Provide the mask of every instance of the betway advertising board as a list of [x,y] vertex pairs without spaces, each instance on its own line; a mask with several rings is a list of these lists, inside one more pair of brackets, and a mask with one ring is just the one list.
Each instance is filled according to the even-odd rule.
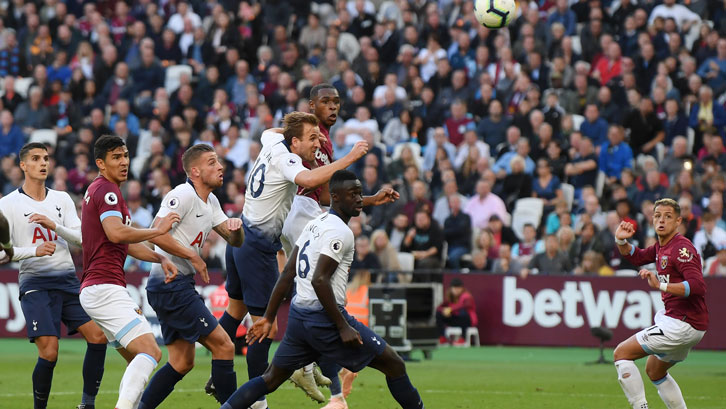
[[[634,277],[602,277],[530,276],[526,279],[509,276],[475,274],[461,275],[447,274],[444,278],[445,289],[452,277],[459,277],[475,298],[479,323],[480,340],[484,344],[561,346],[599,346],[599,341],[590,334],[590,327],[607,327],[613,331],[613,339],[605,345],[614,346],[639,330],[653,325],[653,318],[656,312],[663,308],[660,291],[651,289],[644,280]],[[722,318],[726,310],[726,278],[706,278],[707,300],[710,322],[709,329],[697,348],[706,349],[726,349],[726,321]]]

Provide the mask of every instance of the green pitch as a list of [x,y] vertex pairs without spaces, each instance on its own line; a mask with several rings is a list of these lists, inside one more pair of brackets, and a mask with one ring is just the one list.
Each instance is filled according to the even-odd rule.
[[[567,409],[571,408],[602,409],[627,408],[627,403],[617,382],[613,365],[586,366],[585,362],[597,359],[596,349],[562,348],[488,347],[464,349],[446,347],[435,351],[432,360],[407,363],[410,377],[419,390],[428,409],[540,408]],[[726,409],[726,352],[695,351],[671,372],[679,384],[691,409]],[[2,339],[0,343],[0,407],[8,409],[32,408],[31,377],[36,358],[35,347],[24,340]],[[80,402],[82,382],[81,369],[86,344],[77,340],[61,340],[58,365],[55,370],[49,408],[72,409]],[[218,408],[213,399],[203,393],[202,388],[210,373],[210,358],[204,349],[198,349],[196,367],[178,384],[177,388],[161,407],[175,409]],[[399,408],[388,392],[384,377],[375,370],[365,369],[357,379],[348,401],[350,409],[392,409]],[[112,408],[116,400],[119,382],[125,365],[121,357],[109,348],[103,382],[96,408]],[[287,383],[267,398],[272,409],[292,408],[311,409],[322,407],[303,395],[301,391]],[[665,408],[653,385],[645,379],[646,393],[651,408]],[[245,359],[239,356],[235,362],[239,382],[247,379]],[[643,360],[639,366],[644,376]],[[418,353],[413,358],[423,358]]]

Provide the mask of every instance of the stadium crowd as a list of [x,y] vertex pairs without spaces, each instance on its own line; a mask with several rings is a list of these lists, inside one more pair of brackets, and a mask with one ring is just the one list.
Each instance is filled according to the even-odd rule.
[[[341,104],[337,122],[330,132],[337,160],[360,139],[368,141],[371,152],[352,167],[369,195],[389,185],[401,193],[399,202],[369,209],[350,223],[357,238],[355,268],[399,271],[412,256],[416,269],[452,268],[525,275],[531,273],[605,275],[633,268],[619,255],[613,235],[622,219],[637,225],[636,242],[643,248],[656,240],[651,221],[655,199],[674,196],[679,202],[684,221],[680,232],[693,241],[704,260],[706,275],[726,275],[726,109],[726,1],[592,0],[522,1],[509,28],[491,31],[477,24],[472,1],[343,0],[332,2],[207,0],[61,1],[5,0],[0,8],[0,120],[1,194],[7,194],[23,184],[17,153],[27,140],[47,142],[51,148],[50,188],[69,191],[80,205],[84,191],[97,174],[90,147],[101,135],[113,133],[125,139],[131,155],[131,180],[123,188],[135,224],[148,227],[166,192],[186,179],[180,158],[187,147],[200,143],[212,144],[226,165],[225,185],[217,195],[229,215],[242,212],[247,171],[259,153],[261,131],[279,125],[283,116],[291,111],[309,111],[308,94],[313,85],[330,82],[340,92]],[[222,267],[225,242],[212,233],[203,250],[210,268]],[[380,275],[385,280],[408,280],[406,274]],[[149,267],[129,259],[127,268],[145,270]]]

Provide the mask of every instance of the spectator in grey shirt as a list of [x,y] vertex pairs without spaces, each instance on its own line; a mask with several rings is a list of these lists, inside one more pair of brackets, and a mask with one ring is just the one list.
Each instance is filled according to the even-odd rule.
[[567,255],[558,250],[558,240],[555,234],[546,235],[545,248],[545,252],[535,255],[529,263],[528,268],[522,269],[521,275],[524,279],[531,273],[550,275],[567,275],[572,271],[573,267],[572,262]]

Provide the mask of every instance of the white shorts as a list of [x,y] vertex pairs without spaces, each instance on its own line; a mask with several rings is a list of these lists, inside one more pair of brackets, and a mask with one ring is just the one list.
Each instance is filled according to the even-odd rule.
[[319,203],[313,199],[306,196],[296,195],[291,206],[291,209],[285,221],[283,226],[281,239],[285,253],[289,255],[305,227],[307,223],[324,213]]
[[656,357],[661,360],[666,362],[675,363],[683,361],[687,356],[691,348],[700,342],[705,334],[705,331],[696,330],[688,323],[665,315],[665,310],[661,310],[656,313],[654,320],[655,325],[636,333],[636,338],[645,352]]
[[79,297],[81,305],[93,321],[101,328],[108,340],[110,345],[117,349],[121,347],[126,348],[130,342],[140,336],[152,332],[151,328],[138,305],[133,302],[126,288],[112,284],[99,284],[83,288]]

